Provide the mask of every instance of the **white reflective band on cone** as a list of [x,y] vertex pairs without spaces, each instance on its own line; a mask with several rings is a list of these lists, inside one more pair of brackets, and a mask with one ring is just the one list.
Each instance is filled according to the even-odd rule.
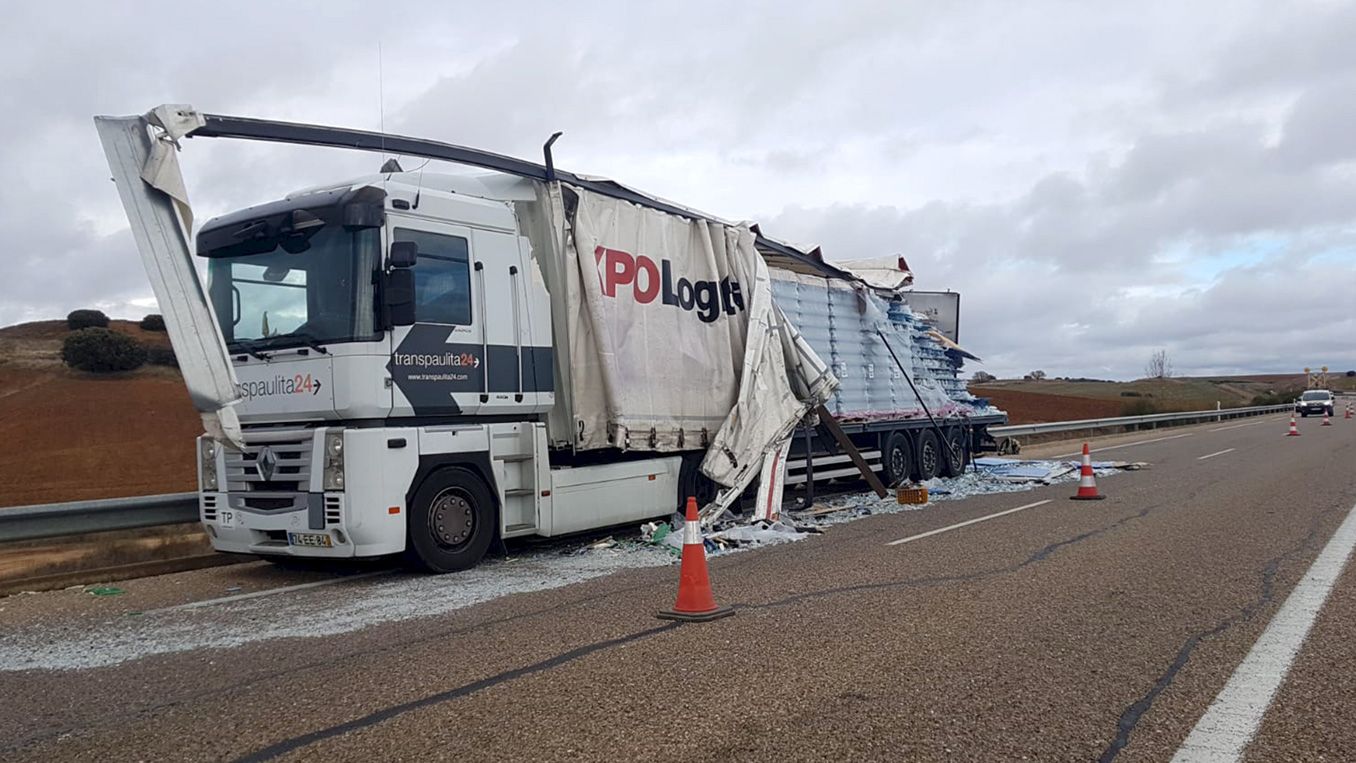
[[700,523],[696,521],[686,521],[684,525],[683,538],[683,545],[702,545],[703,543],[700,531]]

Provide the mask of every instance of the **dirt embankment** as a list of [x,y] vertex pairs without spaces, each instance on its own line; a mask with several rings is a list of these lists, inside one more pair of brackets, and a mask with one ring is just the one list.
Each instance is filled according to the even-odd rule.
[[[60,361],[60,344],[68,332],[63,321],[44,321],[0,329],[0,506],[189,491],[196,488],[193,440],[201,431],[201,421],[190,403],[180,375],[170,368],[148,366],[126,374],[95,375],[69,370]],[[142,331],[132,322],[114,321],[110,328],[131,335],[146,344],[170,346],[164,333]]]

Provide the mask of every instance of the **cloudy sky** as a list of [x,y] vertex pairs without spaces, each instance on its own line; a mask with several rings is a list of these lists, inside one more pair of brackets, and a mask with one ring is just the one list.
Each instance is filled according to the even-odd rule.
[[[1356,2],[1010,2],[662,3],[485,3],[379,4],[331,0],[323,3],[140,3],[135,13],[109,3],[14,4],[0,35],[0,165],[8,180],[0,185],[0,325],[61,316],[76,307],[98,306],[115,316],[136,317],[155,309],[91,123],[93,113],[134,114],[162,102],[191,103],[202,111],[385,129],[536,159],[546,136],[562,129],[556,163],[575,172],[604,175],[727,218],[755,220],[775,238],[820,244],[830,259],[905,254],[921,288],[962,291],[962,338],[1001,377],[1041,368],[1052,374],[1134,379],[1155,349],[1166,348],[1178,371],[1193,373],[1294,372],[1307,365],[1356,366]],[[187,144],[184,165],[199,220],[311,184],[376,170],[375,155],[201,139]]]

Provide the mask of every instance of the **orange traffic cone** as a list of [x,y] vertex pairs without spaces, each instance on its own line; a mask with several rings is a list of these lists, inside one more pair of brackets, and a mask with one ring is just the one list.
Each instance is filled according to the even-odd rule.
[[720,607],[715,602],[710,585],[703,541],[700,530],[696,498],[689,497],[686,504],[682,554],[680,569],[680,584],[676,602],[672,610],[659,612],[657,618],[690,622],[702,622],[717,619],[735,613],[730,607]]
[[1077,500],[1100,500],[1107,497],[1098,492],[1095,481],[1095,477],[1091,463],[1089,445],[1084,443],[1083,448],[1080,481],[1077,493],[1070,499]]
[[1331,426],[1330,418],[1327,412],[1325,410],[1322,426]]
[[1297,428],[1295,415],[1292,413],[1289,426],[1289,430],[1286,436],[1292,437],[1301,435]]

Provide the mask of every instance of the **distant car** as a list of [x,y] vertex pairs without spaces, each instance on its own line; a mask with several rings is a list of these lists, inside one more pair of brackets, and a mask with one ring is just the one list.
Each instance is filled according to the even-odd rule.
[[1295,412],[1306,418],[1311,413],[1316,415],[1326,413],[1331,417],[1334,413],[1334,398],[1332,392],[1325,390],[1307,390],[1295,401]]

